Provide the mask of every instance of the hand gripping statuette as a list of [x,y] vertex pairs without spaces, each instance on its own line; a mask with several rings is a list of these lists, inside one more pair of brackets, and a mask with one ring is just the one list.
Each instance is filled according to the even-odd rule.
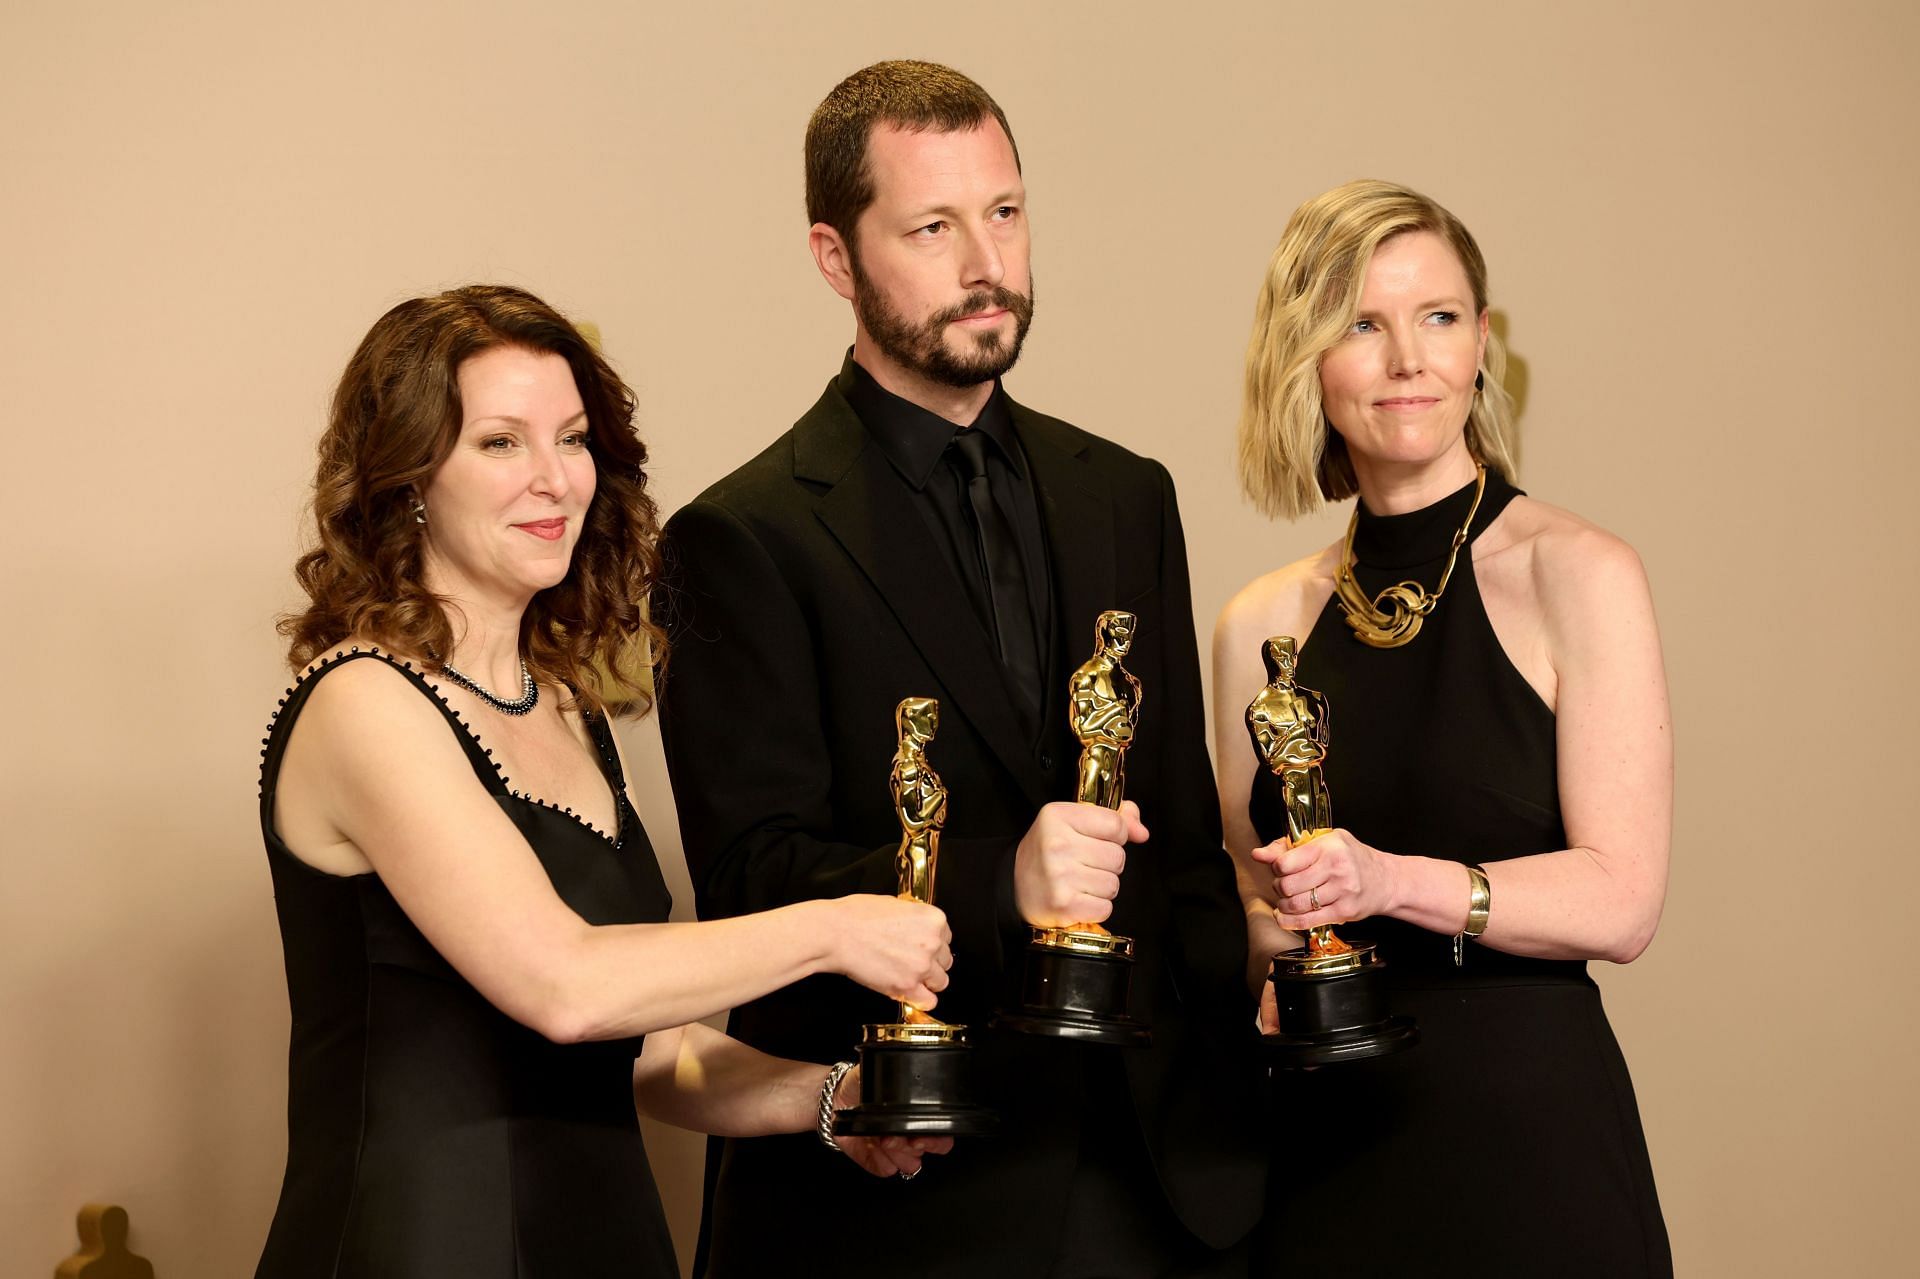
[[[1149,1028],[1128,1015],[1134,942],[1095,923],[1077,923],[1062,927],[1033,927],[1027,951],[1021,1009],[1000,1014],[995,1023],[1019,1031],[1111,1045],[1141,1046],[1152,1042]],[[1124,798],[1125,758],[1138,724],[1143,695],[1138,680],[1122,666],[1138,623],[1134,614],[1107,610],[1096,620],[1096,651],[1072,675],[1069,688],[1071,724],[1082,747],[1077,774],[1077,800],[1116,810]]]
[[[968,1134],[989,1131],[997,1121],[990,1109],[969,1102],[971,1059],[966,1026],[947,1024],[904,1002],[899,1003],[896,1022],[866,1025],[859,1048],[860,1101],[838,1115],[833,1126],[837,1134],[859,1136]],[[932,904],[940,836],[947,814],[947,791],[926,757],[926,747],[938,730],[938,700],[915,697],[900,701],[895,712],[898,743],[889,780],[902,833],[897,853],[899,895]]]
[[[1303,946],[1274,955],[1271,974],[1278,1014],[1278,1033],[1262,1036],[1277,1065],[1305,1067],[1383,1055],[1414,1046],[1419,1035],[1410,1018],[1389,1016],[1384,963],[1369,943],[1350,944],[1338,938],[1329,923],[1310,928]],[[1246,725],[1259,761],[1279,780],[1287,837],[1297,847],[1333,829],[1330,797],[1322,769],[1329,743],[1329,706],[1322,693],[1296,684],[1297,648],[1292,636],[1275,636],[1265,641],[1262,653],[1269,680],[1246,709]]]

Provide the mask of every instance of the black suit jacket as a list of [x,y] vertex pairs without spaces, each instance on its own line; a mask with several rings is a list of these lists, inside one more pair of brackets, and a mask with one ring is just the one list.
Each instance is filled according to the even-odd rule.
[[[1238,1240],[1256,1217],[1264,1183],[1250,1053],[1252,1009],[1244,987],[1245,922],[1222,843],[1208,758],[1184,542],[1170,477],[1159,464],[1015,403],[1014,422],[1031,467],[1052,560],[1056,623],[1044,723],[1037,739],[1021,732],[993,644],[903,483],[851,410],[837,380],[790,432],[671,518],[664,539],[667,574],[655,607],[672,644],[660,684],[663,736],[699,913],[708,919],[853,892],[894,893],[897,829],[888,782],[897,701],[906,696],[937,696],[942,720],[927,754],[950,792],[935,898],[953,925],[955,964],[937,1015],[973,1027],[984,1097],[1003,1117],[997,1135],[962,1140],[910,1185],[872,1178],[803,1135],[717,1142],[705,1230],[713,1275],[870,1262],[893,1242],[963,1274],[1044,1272],[1076,1166],[1088,1069],[1123,1072],[1134,1115],[1088,1116],[1088,1122],[1137,1123],[1170,1206],[1193,1233],[1216,1248]],[[1138,802],[1152,838],[1132,849],[1109,927],[1137,939],[1132,1010],[1154,1029],[1150,1049],[1095,1048],[986,1030],[994,1010],[1015,1000],[1027,933],[1013,900],[1013,852],[1042,803],[1073,798],[1077,749],[1068,724],[1065,674],[1094,651],[1096,616],[1122,607],[1140,618],[1127,665],[1145,689],[1141,720],[1127,763],[1127,795]],[[862,1023],[891,1020],[891,1003],[835,975],[810,978],[734,1011],[730,1031],[769,1053],[824,1062],[850,1056]]]

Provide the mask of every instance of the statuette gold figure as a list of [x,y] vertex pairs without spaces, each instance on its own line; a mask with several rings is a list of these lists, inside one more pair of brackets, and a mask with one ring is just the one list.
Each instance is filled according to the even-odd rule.
[[[931,1135],[987,1132],[996,1125],[994,1113],[971,1100],[973,1089],[968,1027],[939,1020],[905,1002],[899,1002],[895,1022],[864,1025],[859,1046],[860,1100],[832,1120],[833,1133],[858,1136]],[[910,697],[899,702],[894,715],[898,742],[890,774],[891,792],[901,831],[896,860],[899,895],[929,904],[933,902],[940,834],[947,816],[948,792],[925,754],[939,727],[939,702],[934,698]]]
[[[1372,943],[1349,944],[1335,936],[1329,924],[1311,927],[1303,945],[1273,955],[1269,981],[1273,995],[1274,1029],[1261,1038],[1273,1064],[1288,1068],[1317,1067],[1399,1052],[1416,1045],[1420,1034],[1410,1017],[1392,1015],[1384,962]],[[1322,769],[1329,753],[1330,719],[1328,699],[1318,691],[1297,684],[1298,647],[1293,637],[1282,635],[1266,639],[1261,652],[1269,679],[1245,710],[1245,722],[1257,757],[1279,782],[1287,837],[1295,847],[1324,835],[1333,828],[1330,797]],[[1317,892],[1309,894],[1314,909],[1319,907]]]
[[[1124,799],[1126,753],[1133,741],[1142,703],[1141,685],[1122,663],[1131,646],[1137,620],[1133,613],[1112,610],[1101,613],[1096,622],[1096,651],[1072,675],[1069,686],[1071,726],[1082,747],[1077,774],[1077,800],[1116,810]],[[1101,924],[1084,922],[1071,925],[1064,932],[1108,936],[1112,935]]]
[[[1117,1046],[1150,1044],[1151,1030],[1129,1014],[1134,941],[1097,923],[1083,922],[1062,927],[1036,926],[1031,929],[1019,1009],[1002,1012],[994,1024],[1015,1031]],[[1096,618],[1096,652],[1073,672],[1069,685],[1069,722],[1081,746],[1075,792],[1077,801],[1118,810],[1125,794],[1125,757],[1138,728],[1142,699],[1141,683],[1122,665],[1135,636],[1138,621],[1133,613],[1110,609]]]
[[[1097,924],[1069,924],[1064,928],[1032,928],[1021,986],[1020,1008],[995,1017],[995,1025],[1030,1035],[1045,1035],[1107,1045],[1141,1045],[1152,1042],[1153,1032],[1127,1012],[1133,986],[1133,937],[1124,937]],[[1123,664],[1140,619],[1112,608],[1094,621],[1094,651],[1068,682],[1069,715],[1082,750],[1073,795],[1083,804],[1117,809],[1127,790],[1127,750],[1140,723],[1140,684]]]
[[[1332,830],[1330,797],[1323,773],[1329,738],[1329,707],[1322,693],[1296,685],[1297,649],[1292,636],[1276,636],[1267,640],[1262,651],[1269,680],[1246,709],[1246,723],[1254,748],[1264,766],[1279,778],[1288,839],[1295,847]],[[1312,927],[1305,943],[1310,955],[1348,954],[1353,949],[1337,937],[1329,924]]]
[[1137,619],[1129,612],[1111,611],[1101,613],[1096,624],[1097,649],[1074,673],[1070,681],[1071,725],[1083,749],[1079,764],[1077,794],[1079,801],[1117,810],[1124,796],[1124,762],[1138,723],[1142,699],[1140,683],[1121,664],[1131,646]]
[[[897,852],[898,895],[928,904],[933,903],[940,837],[947,815],[947,790],[926,757],[926,747],[938,731],[939,703],[934,698],[912,697],[902,700],[896,708],[897,748],[889,775],[895,810],[902,832]],[[901,1023],[935,1026],[945,1025],[926,1013],[903,1002],[898,1006]]]

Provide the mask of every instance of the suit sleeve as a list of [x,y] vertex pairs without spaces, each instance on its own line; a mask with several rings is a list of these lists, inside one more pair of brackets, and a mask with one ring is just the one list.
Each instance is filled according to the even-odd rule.
[[1142,814],[1154,833],[1154,853],[1163,868],[1177,948],[1176,971],[1184,1002],[1206,1015],[1243,1020],[1250,1012],[1244,979],[1246,944],[1245,920],[1229,855],[1225,851],[1208,750],[1199,658],[1184,535],[1171,475],[1155,462],[1162,495],[1161,563],[1160,576],[1165,650],[1162,698],[1168,717],[1160,734],[1168,752],[1157,813]]
[[662,543],[667,572],[654,604],[669,633],[669,650],[659,689],[662,735],[688,863],[701,917],[730,916],[857,892],[894,893],[897,883],[893,846],[867,847],[831,839],[831,752],[825,734],[810,630],[777,565],[750,527],[716,504],[705,502],[686,507],[670,520]]

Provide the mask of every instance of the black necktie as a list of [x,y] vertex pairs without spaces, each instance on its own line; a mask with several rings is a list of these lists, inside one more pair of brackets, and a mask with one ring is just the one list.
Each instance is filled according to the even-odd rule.
[[988,439],[977,429],[963,429],[953,437],[954,461],[966,483],[981,560],[985,568],[993,631],[1002,663],[1019,695],[1029,726],[1037,719],[1043,675],[1039,668],[1027,578],[1016,534],[1008,517],[992,497],[987,468]]

